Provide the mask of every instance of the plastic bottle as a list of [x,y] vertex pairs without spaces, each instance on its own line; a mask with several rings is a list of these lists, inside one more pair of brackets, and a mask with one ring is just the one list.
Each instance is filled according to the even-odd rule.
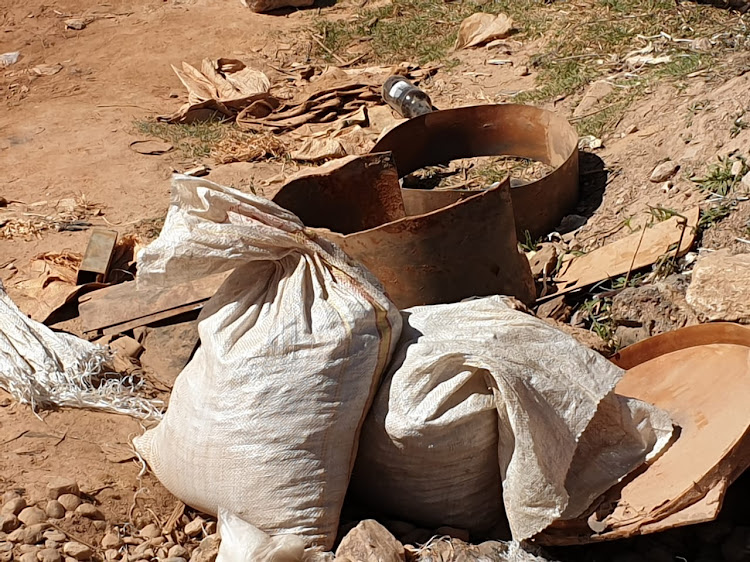
[[432,104],[428,95],[402,76],[395,75],[389,77],[384,83],[382,91],[382,96],[385,102],[397,112],[405,118],[411,118],[428,113],[432,112]]

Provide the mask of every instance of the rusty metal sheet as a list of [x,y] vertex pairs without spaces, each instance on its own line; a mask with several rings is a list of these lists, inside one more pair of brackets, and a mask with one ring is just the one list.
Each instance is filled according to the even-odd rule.
[[667,450],[603,495],[585,515],[574,520],[556,522],[535,539],[538,543],[550,545],[572,545],[624,538],[712,520],[719,514],[726,488],[750,466],[750,412],[746,405],[750,390],[750,328],[724,323],[693,326],[650,338],[626,348],[614,357],[614,362],[629,369],[616,388],[617,393],[651,403],[665,410],[679,428],[678,436]]
[[476,192],[470,197],[429,213],[402,218],[371,229],[346,235],[328,231],[320,231],[322,235],[340,246],[347,254],[361,262],[380,279],[393,302],[401,309],[417,305],[455,302],[470,297],[497,294],[511,295],[526,303],[534,302],[535,291],[528,261],[517,249],[509,183],[507,179],[490,189]]
[[344,234],[366,230],[406,216],[400,190],[399,180],[391,153],[345,157],[299,174],[287,182],[273,198],[274,202],[296,214],[306,226],[326,228]]
[[89,240],[86,250],[77,274],[77,284],[80,285],[87,283],[98,281],[102,282],[105,281],[111,264],[118,235],[116,231],[101,229],[94,229]]
[[[372,149],[373,153],[389,151],[393,153],[399,176],[402,177],[422,167],[444,163],[458,158],[505,155],[534,159],[554,167],[554,171],[537,181],[515,186],[511,189],[516,231],[522,239],[526,230],[534,237],[542,236],[555,228],[563,217],[573,209],[578,199],[578,138],[576,132],[564,118],[552,112],[527,105],[503,104],[474,106],[438,111],[411,119],[399,125],[385,135]],[[417,215],[432,211],[475,194],[469,190],[436,190],[402,189],[407,215]]]

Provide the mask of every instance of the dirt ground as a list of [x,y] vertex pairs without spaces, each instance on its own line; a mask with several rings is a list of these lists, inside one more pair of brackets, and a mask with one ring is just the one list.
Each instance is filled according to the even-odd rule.
[[[235,0],[113,0],[106,2],[67,0],[50,5],[40,0],[4,0],[0,16],[0,53],[21,51],[20,61],[0,71],[0,196],[8,202],[8,209],[25,220],[60,211],[61,202],[76,200],[80,219],[124,233],[142,232],[163,218],[169,204],[170,174],[208,162],[212,169],[207,179],[268,194],[280,184],[263,180],[288,176],[297,166],[277,161],[216,165],[207,158],[188,158],[175,152],[160,156],[141,155],[128,147],[134,141],[149,138],[137,130],[135,123],[173,112],[185,100],[184,88],[169,66],[186,61],[197,65],[202,58],[235,57],[277,79],[279,67],[306,59],[311,44],[307,33],[317,18],[347,19],[358,10],[358,2],[350,1],[282,14],[256,15]],[[717,158],[731,154],[750,156],[750,130],[738,121],[750,105],[750,65],[746,52],[728,54],[719,74],[709,69],[683,80],[678,88],[668,80],[649,88],[602,137],[603,146],[592,152],[603,164],[606,181],[578,210],[587,220],[575,237],[581,249],[589,250],[623,236],[651,219],[649,208],[661,207],[680,212],[706,203],[690,177],[704,175]],[[23,489],[32,498],[42,499],[46,482],[56,474],[76,478],[83,492],[98,501],[116,521],[124,522],[152,511],[156,520],[165,521],[177,502],[131,454],[130,439],[144,429],[139,422],[124,416],[69,410],[53,411],[37,416],[0,393],[0,490]],[[515,100],[517,93],[535,88],[537,76],[532,60],[542,40],[510,40],[494,54],[479,50],[457,53],[458,65],[441,69],[422,85],[438,108]],[[84,252],[90,232],[49,230],[0,240],[0,277],[12,297],[17,282],[28,277],[28,264],[32,257],[47,252]],[[738,200],[728,217],[705,232],[701,243],[708,248],[730,247],[735,252],[750,252],[750,200]],[[542,103],[571,119],[583,95],[579,93]],[[667,159],[681,167],[669,183],[648,181],[654,167]],[[66,29],[64,21],[73,16],[90,21],[83,30]],[[58,73],[37,75],[32,70],[40,65],[62,65]],[[486,63],[492,57],[510,61],[499,65]]]

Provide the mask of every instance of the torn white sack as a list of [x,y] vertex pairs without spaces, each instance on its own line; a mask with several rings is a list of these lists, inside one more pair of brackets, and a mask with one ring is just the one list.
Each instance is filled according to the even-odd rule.
[[0,386],[21,403],[30,404],[35,411],[39,408],[51,406],[65,406],[96,409],[126,414],[141,418],[159,418],[161,402],[152,401],[138,394],[141,382],[132,376],[114,372],[108,362],[112,357],[107,349],[66,333],[56,332],[44,325],[27,317],[13,302],[0,283]]

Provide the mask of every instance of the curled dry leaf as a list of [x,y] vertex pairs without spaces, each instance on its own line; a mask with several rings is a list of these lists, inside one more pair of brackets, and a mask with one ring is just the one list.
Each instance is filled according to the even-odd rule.
[[510,17],[502,13],[496,15],[485,13],[476,13],[463,20],[459,30],[455,48],[460,49],[480,46],[494,40],[506,38],[512,34],[515,29],[513,21]]

